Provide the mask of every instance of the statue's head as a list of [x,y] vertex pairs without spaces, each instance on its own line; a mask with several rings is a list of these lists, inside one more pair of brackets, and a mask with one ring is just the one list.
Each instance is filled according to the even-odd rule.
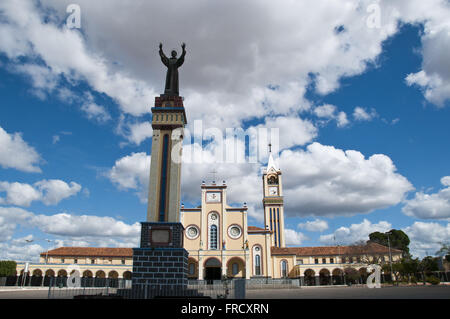
[[172,58],[175,58],[177,56],[177,52],[174,50],[172,50],[171,53]]

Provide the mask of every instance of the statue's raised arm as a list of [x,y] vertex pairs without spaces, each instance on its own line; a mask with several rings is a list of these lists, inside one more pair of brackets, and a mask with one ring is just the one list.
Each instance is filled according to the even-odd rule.
[[164,53],[162,49],[162,43],[160,43],[159,46],[159,54],[164,65],[168,67],[169,61],[165,54]]
[[186,52],[185,47],[186,47],[185,43],[182,43],[181,48],[182,46],[182,50],[183,50],[181,55],[177,62],[177,66],[179,67],[184,63],[184,59]]

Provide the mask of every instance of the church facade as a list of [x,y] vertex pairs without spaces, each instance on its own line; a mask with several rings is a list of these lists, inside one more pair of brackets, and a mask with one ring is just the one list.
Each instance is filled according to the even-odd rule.
[[215,280],[239,277],[248,279],[267,278],[300,278],[303,284],[312,285],[342,283],[346,269],[353,269],[364,277],[368,263],[367,255],[378,256],[380,262],[395,261],[401,259],[401,251],[372,243],[363,248],[347,246],[317,247],[286,247],[284,219],[284,203],[282,183],[282,172],[275,164],[272,154],[270,154],[268,164],[262,175],[264,222],[265,228],[248,225],[247,208],[245,204],[241,207],[232,207],[227,204],[227,186],[225,182],[221,184],[214,182],[208,186],[205,182],[201,186],[201,205],[194,208],[181,207],[181,221],[185,228],[184,248],[189,252],[188,267],[188,278],[202,280]]

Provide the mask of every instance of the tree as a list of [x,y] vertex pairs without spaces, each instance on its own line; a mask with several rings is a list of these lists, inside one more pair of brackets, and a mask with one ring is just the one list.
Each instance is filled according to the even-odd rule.
[[0,277],[4,277],[11,276],[15,275],[17,265],[15,261],[0,261]]
[[421,262],[420,265],[421,270],[427,274],[429,274],[433,271],[438,271],[439,269],[437,258],[430,256],[426,256],[428,257],[424,257]]
[[[400,230],[393,229],[388,232],[384,233],[378,232],[371,233],[369,236],[370,241],[380,244],[384,246],[389,246],[392,248],[398,249],[403,251],[403,257],[410,257],[409,248],[410,240],[406,233]],[[388,237],[389,234],[389,239]]]

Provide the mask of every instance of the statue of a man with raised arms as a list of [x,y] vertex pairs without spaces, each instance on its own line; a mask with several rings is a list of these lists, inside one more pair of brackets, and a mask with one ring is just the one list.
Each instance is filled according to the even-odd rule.
[[159,45],[159,52],[161,59],[163,63],[167,68],[166,81],[164,94],[169,95],[179,95],[179,84],[178,69],[183,63],[186,52],[185,48],[186,46],[184,42],[181,47],[183,51],[180,57],[178,59],[176,50],[172,50],[170,58],[167,58],[163,52],[162,47],[162,42]]

